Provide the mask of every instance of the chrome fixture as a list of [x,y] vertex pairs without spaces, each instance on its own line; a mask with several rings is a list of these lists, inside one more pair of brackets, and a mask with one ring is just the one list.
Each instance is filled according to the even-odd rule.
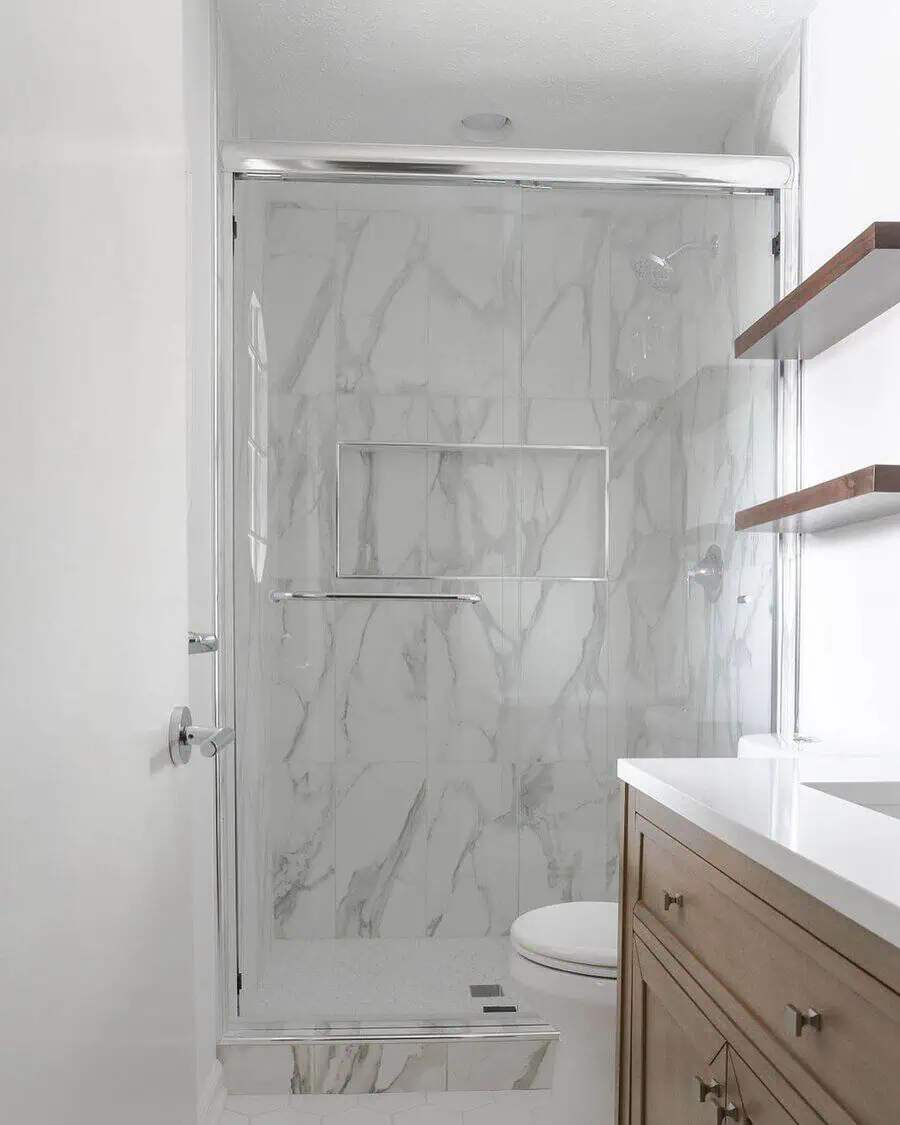
[[602,184],[670,186],[761,192],[786,188],[794,181],[794,167],[790,157],[584,151],[495,147],[479,151],[469,146],[298,144],[282,142],[226,142],[221,149],[222,171],[249,178],[306,179],[322,180],[511,183],[530,185]]
[[817,1032],[822,1030],[822,1015],[810,1007],[805,1013],[789,1003],[785,1008],[784,1013],[785,1026],[788,1035],[800,1038],[805,1027],[809,1027]]
[[719,599],[722,591],[725,570],[724,557],[721,550],[717,545],[713,544],[707,551],[699,563],[689,569],[686,576],[687,582],[693,582],[700,586],[704,591],[707,601],[713,603]]
[[299,592],[272,590],[269,595],[271,602],[278,603],[295,600],[306,601],[347,600],[385,600],[408,601],[449,601],[462,602],[475,605],[482,603],[481,595],[476,593],[411,593],[399,592],[377,593],[353,592]]
[[717,1125],[722,1125],[726,1120],[739,1121],[740,1115],[737,1106],[729,1100],[725,1106],[717,1105]]
[[230,727],[214,728],[197,727],[193,725],[192,715],[189,707],[175,707],[172,712],[169,723],[168,742],[169,753],[173,766],[186,765],[190,760],[193,748],[198,748],[205,757],[214,757],[223,749],[235,741],[235,731]]
[[664,891],[663,896],[663,908],[666,913],[672,905],[676,906],[680,908],[683,906],[683,893],[678,893],[672,894],[668,891]]
[[193,632],[188,632],[188,648],[189,654],[213,653],[217,651],[219,646],[218,637],[214,634],[204,634]]
[[638,279],[659,291],[669,293],[676,293],[680,287],[681,282],[672,264],[673,259],[686,250],[701,250],[713,256],[717,254],[720,238],[716,235],[706,242],[691,241],[683,244],[666,256],[662,256],[652,253],[637,257],[632,260],[632,269]]

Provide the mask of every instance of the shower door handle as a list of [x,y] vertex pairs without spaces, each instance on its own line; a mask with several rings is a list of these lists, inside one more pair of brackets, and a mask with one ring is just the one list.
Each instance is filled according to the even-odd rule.
[[213,757],[235,741],[235,731],[229,727],[214,728],[194,726],[190,709],[186,707],[176,707],[170,717],[168,737],[169,754],[173,765],[186,765],[190,760],[193,748],[197,747],[204,756]]

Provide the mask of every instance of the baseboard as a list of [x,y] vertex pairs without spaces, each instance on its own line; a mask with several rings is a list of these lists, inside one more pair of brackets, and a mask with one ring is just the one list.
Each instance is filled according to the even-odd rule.
[[224,1070],[221,1062],[217,1059],[199,1096],[197,1110],[197,1119],[198,1125],[219,1125],[224,1110],[227,1093],[224,1080]]

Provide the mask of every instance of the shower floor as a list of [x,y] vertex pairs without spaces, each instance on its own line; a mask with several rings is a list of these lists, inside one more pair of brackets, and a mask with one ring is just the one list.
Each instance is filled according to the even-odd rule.
[[[305,1026],[312,1023],[352,1020],[374,1025],[383,1021],[504,1022],[517,1019],[515,1015],[485,1015],[483,1005],[518,1004],[521,1018],[524,1008],[508,976],[509,939],[505,937],[469,939],[436,938],[276,940],[262,985],[255,994],[241,994],[241,1015],[244,1019]],[[473,998],[469,986],[499,984],[503,989],[503,997]]]

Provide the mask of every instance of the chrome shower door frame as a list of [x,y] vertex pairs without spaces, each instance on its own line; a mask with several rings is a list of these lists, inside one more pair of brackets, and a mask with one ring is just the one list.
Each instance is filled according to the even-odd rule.
[[[234,626],[233,393],[234,357],[234,250],[233,235],[234,183],[238,179],[416,183],[481,183],[534,186],[699,190],[727,194],[772,194],[781,253],[774,271],[774,300],[796,286],[799,273],[799,197],[790,158],[663,154],[527,152],[523,150],[432,149],[397,146],[222,145],[217,198],[217,272],[220,282],[217,304],[216,515],[217,629],[221,642],[217,655],[217,724],[236,725]],[[234,753],[216,759],[217,799],[219,1026],[221,1041],[252,1043],[320,1041],[323,1032],[281,1024],[262,1027],[239,1016],[239,932],[237,911],[236,774],[237,746]],[[796,727],[800,536],[778,536],[774,583],[772,709],[774,731],[792,736]],[[780,492],[794,489],[799,478],[800,424],[800,364],[780,363],[776,401],[777,488]],[[449,1039],[531,1038],[541,1029],[526,1024],[433,1028],[433,1036]],[[421,1030],[411,1026],[359,1030],[335,1028],[327,1037],[350,1042],[368,1041],[377,1029],[379,1039],[421,1039]]]

